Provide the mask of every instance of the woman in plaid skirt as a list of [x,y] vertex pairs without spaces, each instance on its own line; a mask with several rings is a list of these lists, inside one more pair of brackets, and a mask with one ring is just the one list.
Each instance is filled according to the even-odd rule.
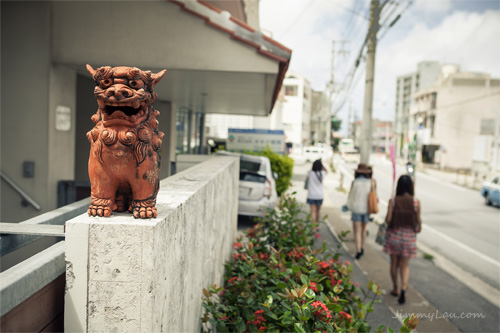
[[[388,210],[386,218],[388,228],[383,251],[390,255],[391,264],[390,269],[391,278],[393,283],[393,289],[390,295],[399,296],[398,302],[401,304],[405,303],[405,291],[406,293],[409,277],[409,260],[416,257],[416,234],[421,231],[420,207],[420,201],[414,198],[414,188],[412,180],[408,175],[403,175],[398,180],[395,197],[389,201]],[[398,270],[401,277],[401,289],[398,295]]]

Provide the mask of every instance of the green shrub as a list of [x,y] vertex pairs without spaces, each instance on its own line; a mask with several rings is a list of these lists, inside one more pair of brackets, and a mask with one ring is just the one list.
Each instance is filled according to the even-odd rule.
[[374,298],[381,293],[377,285],[372,282],[368,284],[369,293],[363,292],[364,300],[358,296],[359,286],[351,281],[352,267],[351,262],[339,260],[339,253],[332,256],[326,253],[326,246],[317,250],[311,249],[318,226],[300,218],[301,207],[294,197],[284,196],[281,204],[278,209],[269,211],[247,234],[248,242],[243,244],[240,239],[233,245],[235,252],[231,261],[225,263],[225,287],[213,285],[204,290],[203,305],[205,311],[202,319],[204,331],[229,332],[252,332],[263,331],[286,332],[326,332],[349,331],[367,332],[371,330],[366,321],[367,313],[373,311]]
[[291,180],[293,175],[293,171],[294,161],[289,156],[279,154],[273,151],[268,147],[264,151],[260,152],[247,152],[245,153],[261,156],[265,156],[269,158],[271,165],[272,171],[277,173],[278,177],[276,180],[277,193],[279,197],[283,193],[289,188]]

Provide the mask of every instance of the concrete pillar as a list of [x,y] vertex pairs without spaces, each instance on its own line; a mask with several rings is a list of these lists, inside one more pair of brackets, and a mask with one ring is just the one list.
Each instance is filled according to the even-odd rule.
[[194,167],[163,180],[157,198],[158,218],[144,220],[134,219],[131,214],[115,213],[109,218],[93,218],[83,215],[66,222],[66,269],[67,289],[65,299],[65,331],[78,332],[110,331],[115,332],[194,332],[200,330],[201,305],[202,289],[210,284],[221,284],[224,271],[224,262],[230,257],[237,230],[237,220],[239,160],[233,157],[217,156]]

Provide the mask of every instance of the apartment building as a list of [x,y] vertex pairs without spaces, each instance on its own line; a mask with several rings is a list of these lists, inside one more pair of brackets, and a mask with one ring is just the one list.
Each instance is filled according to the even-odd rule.
[[442,67],[439,78],[433,86],[420,91],[413,96],[413,102],[410,110],[409,129],[409,137],[417,137],[417,146],[421,154],[422,163],[437,164],[444,168],[456,170],[461,169],[472,171],[478,174],[486,174],[493,169],[498,169],[500,165],[498,159],[498,135],[500,104],[500,79],[491,77],[490,74],[466,72],[460,72],[458,66],[448,65]]
[[440,71],[440,66],[439,62],[431,61],[425,61],[418,63],[416,71],[406,75],[398,76],[397,80],[396,95],[394,130],[396,138],[396,151],[398,156],[405,157],[408,153],[408,145],[411,140],[408,132],[410,128],[410,109],[412,102],[412,95],[419,91],[432,85],[438,78]]

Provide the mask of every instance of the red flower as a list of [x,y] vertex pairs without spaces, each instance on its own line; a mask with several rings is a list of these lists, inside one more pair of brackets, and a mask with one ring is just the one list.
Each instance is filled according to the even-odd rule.
[[243,246],[243,244],[238,242],[234,242],[236,243],[233,243],[233,248],[238,249],[242,248]]
[[330,310],[328,310],[327,306],[320,301],[316,301],[310,304],[318,310],[315,312],[314,313],[318,318],[322,320],[326,320],[326,322],[330,322],[332,318],[332,316]]
[[236,276],[234,277],[232,277],[229,281],[228,279],[228,284],[230,284],[236,280],[239,281],[242,279]]
[[351,321],[352,321],[352,316],[349,314],[343,311],[339,311],[341,312],[339,313],[342,318],[347,319]]
[[314,236],[316,239],[320,239],[321,237],[322,236],[318,233],[315,233]]
[[227,316],[223,316],[225,317],[221,317],[220,320],[227,320],[228,319]]
[[260,253],[259,256],[260,259],[263,260],[268,260],[269,256],[269,254],[265,253]]
[[233,255],[233,257],[235,260],[242,259],[246,259],[246,255],[243,253],[237,253]]
[[351,263],[349,262],[351,261],[346,260],[345,262],[348,267]]
[[318,292],[316,283],[312,282],[311,281],[309,288],[316,292]]
[[318,265],[321,268],[326,270],[329,266],[329,264],[325,262],[319,262]]
[[262,310],[258,310],[254,312],[255,319],[251,321],[247,321],[247,324],[251,323],[252,324],[256,326],[259,326],[259,331],[260,329],[260,328],[264,327],[264,329],[267,327],[263,326],[260,325],[265,322],[266,322],[266,320],[263,315],[264,311]]

